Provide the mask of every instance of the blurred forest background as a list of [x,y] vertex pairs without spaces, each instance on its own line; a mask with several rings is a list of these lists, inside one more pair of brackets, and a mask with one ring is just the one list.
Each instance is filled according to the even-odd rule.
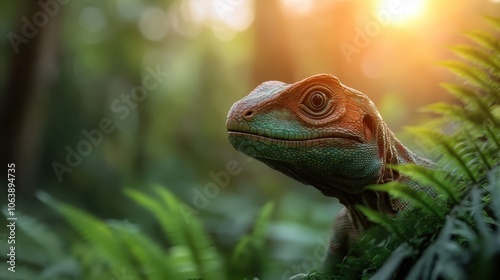
[[[16,211],[36,219],[58,234],[68,252],[73,252],[74,232],[60,215],[38,199],[36,194],[43,191],[59,201],[78,207],[104,220],[127,220],[158,240],[163,237],[154,218],[123,194],[125,187],[150,194],[152,185],[160,185],[168,189],[187,205],[192,207],[221,254],[228,256],[240,238],[251,230],[260,209],[268,200],[276,203],[268,236],[267,257],[270,261],[264,271],[259,272],[260,279],[280,279],[284,271],[305,272],[316,268],[314,263],[304,265],[304,257],[315,255],[315,249],[327,240],[332,222],[340,206],[335,199],[324,197],[313,188],[306,187],[271,170],[262,164],[248,159],[233,149],[227,141],[225,119],[230,106],[263,81],[278,80],[291,83],[314,74],[325,72],[334,74],[345,84],[366,93],[375,103],[389,126],[405,144],[418,151],[418,146],[404,130],[404,126],[418,124],[431,117],[418,112],[423,105],[448,98],[438,83],[454,79],[436,62],[453,57],[447,47],[465,41],[460,31],[487,28],[480,15],[500,16],[500,0],[439,1],[417,0],[396,2],[402,10],[391,14],[391,1],[270,0],[266,1],[206,0],[118,0],[114,1],[28,0],[22,1],[3,1],[0,5],[0,30],[6,40],[0,46],[0,114],[4,129],[0,145],[3,162],[16,163]],[[228,165],[236,162],[242,171],[235,175],[224,176]],[[37,247],[28,248],[19,240],[18,248],[27,254],[36,254]],[[211,192],[214,183],[219,184],[218,193]],[[5,208],[8,200],[2,198],[0,205]],[[7,235],[2,228],[2,244]]]

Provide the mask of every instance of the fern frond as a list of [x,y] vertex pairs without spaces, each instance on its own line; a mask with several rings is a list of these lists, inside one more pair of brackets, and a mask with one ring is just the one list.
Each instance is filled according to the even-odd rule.
[[489,75],[482,70],[474,66],[468,65],[461,62],[455,61],[446,61],[439,63],[445,67],[466,83],[470,84],[478,88],[484,88],[491,93],[494,98],[496,102],[500,102],[500,96],[498,92],[495,92],[497,89],[493,83]]
[[[437,238],[425,251],[412,268],[406,279],[493,279],[495,268],[495,256],[500,255],[500,248],[499,227],[491,228],[487,219],[482,213],[488,207],[495,207],[500,206],[500,196],[494,193],[498,193],[499,183],[498,168],[490,173],[487,189],[473,188],[460,204],[456,206],[448,216],[444,226],[439,233]],[[496,219],[493,223],[500,224],[499,216],[490,218]],[[489,201],[482,198],[490,196]],[[488,195],[487,190],[492,194]]]
[[[487,21],[498,31],[500,31],[500,18],[493,17],[489,16],[483,16],[483,18]],[[500,41],[499,42],[500,44]]]
[[461,107],[457,105],[454,105],[442,102],[438,102],[440,103],[435,103],[425,106],[422,110],[422,112],[426,112],[435,113],[441,115],[445,115],[453,119],[460,121],[466,119],[467,119]]
[[[183,256],[176,261],[183,260],[194,263],[197,272],[196,277],[210,280],[215,279],[224,279],[224,275],[221,273],[222,267],[220,258],[209,238],[204,231],[201,223],[197,218],[192,215],[193,211],[181,203],[170,193],[165,189],[160,187],[153,188],[160,198],[160,201],[134,190],[128,189],[124,192],[129,196],[152,213],[159,222],[164,232],[172,243],[175,244],[177,249],[182,248],[188,248],[187,252],[182,250],[183,254],[176,256]],[[187,216],[184,211],[189,211],[189,216]]]
[[486,32],[478,31],[468,31],[470,32],[466,32],[463,34],[474,42],[488,50],[497,53],[500,51],[500,47],[496,38],[490,34]]
[[267,202],[262,208],[258,216],[257,220],[251,233],[243,237],[237,244],[232,254],[231,259],[232,274],[237,275],[241,278],[251,276],[251,277],[258,276],[259,271],[255,271],[254,267],[261,267],[264,265],[260,265],[264,260],[263,251],[271,216],[274,208],[274,202]]
[[424,192],[414,189],[403,183],[395,182],[389,182],[387,183],[368,186],[367,188],[371,190],[387,192],[392,196],[397,198],[401,198],[408,201],[412,202],[415,206],[419,207],[423,210],[428,212],[429,214],[434,215],[440,219],[440,220],[444,220],[444,214],[433,202],[431,197]]
[[117,236],[123,240],[125,244],[129,249],[131,253],[135,258],[136,262],[141,266],[143,275],[147,275],[147,280],[152,280],[173,279],[183,277],[191,277],[194,275],[179,275],[173,272],[177,271],[170,265],[168,256],[162,251],[160,246],[149,239],[135,227],[132,227],[128,222],[112,222],[110,225],[114,232],[116,232]]
[[441,133],[423,128],[414,127],[407,129],[411,132],[415,134],[420,137],[424,138],[431,142],[435,144],[434,148],[434,152],[444,157],[442,160],[447,161],[444,163],[449,165],[450,161],[456,163],[457,168],[463,171],[468,179],[477,184],[476,172],[474,172],[474,168],[472,162],[474,158],[466,153],[464,153],[464,150],[459,147],[457,141],[454,139],[446,136]]
[[181,229],[185,239],[183,244],[188,246],[192,252],[193,258],[197,266],[199,273],[203,279],[214,280],[222,280],[226,277],[221,273],[222,269],[222,261],[209,237],[204,230],[201,222],[195,217],[191,217],[189,222],[186,221],[181,211],[188,206],[182,204],[174,195],[167,191],[167,189],[157,186],[154,189],[161,199],[167,211],[165,213],[169,214],[170,218],[173,222],[177,223],[177,227]]
[[394,221],[385,214],[362,205],[356,205],[355,207],[360,211],[371,221],[382,226],[388,230],[389,231],[393,233],[403,241],[406,241],[407,239],[397,226],[395,225]]
[[273,213],[274,206],[274,202],[270,201],[264,205],[261,210],[254,227],[252,234],[253,239],[259,241],[259,243],[264,241],[267,235],[267,229],[268,229],[272,213]]
[[[179,221],[178,217],[172,215],[169,210],[164,207],[164,205],[155,199],[138,191],[130,189],[126,189],[125,194],[133,199],[137,203],[152,213],[153,215],[159,223],[163,231],[166,235],[169,241],[175,245],[174,248],[181,247],[190,248],[189,244],[190,244],[188,237],[186,237],[183,231],[182,225]],[[192,250],[186,250],[186,254],[176,255],[174,254],[172,258],[175,262],[183,262],[188,265],[179,265],[184,268],[183,273],[192,274],[190,277],[198,278],[202,276],[201,273],[196,266],[192,267],[191,264],[196,263],[195,257]],[[195,269],[191,271],[189,268]]]
[[451,50],[457,55],[463,58],[471,64],[475,64],[479,66],[490,73],[490,74],[499,77],[500,73],[496,71],[500,71],[500,59],[490,54],[476,48],[465,45],[461,45],[457,46],[451,47]]
[[496,219],[497,222],[498,220],[497,226],[497,230],[500,230],[500,175],[497,173],[500,171],[500,167],[489,172],[488,177],[488,181],[490,182],[487,187],[487,191],[491,194],[491,198],[487,206],[487,207],[491,209],[491,211],[487,211],[492,213],[492,218]]
[[[498,125],[500,124],[500,120],[492,114],[491,107],[494,101],[491,101],[486,98],[482,98],[477,94],[467,87],[453,84],[443,83],[440,85],[450,93],[459,99],[467,109],[477,112],[475,114],[481,117],[468,118],[462,119],[465,120],[469,119],[469,120],[475,123],[482,123],[486,120],[490,120],[493,124]],[[466,117],[467,115],[459,112],[463,109],[455,108],[456,112],[455,114]]]
[[181,226],[176,219],[174,220],[165,209],[161,203],[155,199],[138,191],[131,189],[126,189],[125,194],[131,198],[137,203],[152,213],[156,219],[160,224],[161,228],[166,235],[169,240],[174,244],[180,244],[187,245],[186,237],[183,234]]
[[397,272],[400,268],[405,259],[409,258],[415,253],[413,248],[406,243],[403,243],[395,249],[391,255],[387,260],[382,268],[375,273],[370,277],[370,280],[380,280],[393,279]]
[[495,150],[499,151],[500,149],[500,135],[498,135],[499,133],[498,129],[496,134],[495,132],[491,126],[487,124],[485,124],[484,127],[489,140],[494,143],[497,149]]
[[[475,154],[477,154],[481,160],[483,164],[482,164],[487,170],[491,170],[492,169],[492,165],[489,158],[485,153],[485,151],[488,152],[484,148],[482,149],[478,146],[477,141],[471,140],[470,142],[469,140],[469,144],[474,150]],[[469,139],[473,139],[473,138],[467,130],[465,132]]]
[[[122,247],[120,240],[115,238],[115,235],[109,227],[105,223],[94,217],[74,207],[62,203],[54,199],[46,193],[41,192],[37,194],[38,198],[64,216],[67,221],[77,230],[84,239],[97,248],[100,253],[113,265],[116,267],[132,267],[132,264],[128,258],[128,256]],[[132,271],[132,276],[138,277]]]
[[459,199],[459,195],[458,191],[455,187],[457,182],[453,178],[449,176],[445,177],[441,171],[433,170],[418,165],[412,164],[407,164],[403,165],[399,165],[391,166],[391,168],[403,174],[408,176],[412,179],[416,181],[421,183],[426,186],[430,186],[436,190],[440,194],[449,199],[454,203],[458,203]]

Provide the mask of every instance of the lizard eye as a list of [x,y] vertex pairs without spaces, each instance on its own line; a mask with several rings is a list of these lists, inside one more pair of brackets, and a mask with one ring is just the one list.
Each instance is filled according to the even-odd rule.
[[323,93],[319,92],[320,91],[315,91],[310,95],[309,100],[310,109],[317,110],[319,110],[323,108],[326,103],[326,99]]
[[302,101],[302,108],[305,113],[310,117],[315,118],[321,118],[330,113],[333,107],[333,103],[330,99],[330,94],[328,94],[328,90],[317,86],[309,90],[309,92],[305,94],[305,98]]

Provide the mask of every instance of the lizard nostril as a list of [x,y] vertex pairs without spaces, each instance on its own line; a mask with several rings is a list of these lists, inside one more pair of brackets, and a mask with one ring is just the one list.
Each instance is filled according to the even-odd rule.
[[243,112],[243,118],[247,121],[248,121],[252,120],[254,115],[254,111],[252,109],[248,109]]

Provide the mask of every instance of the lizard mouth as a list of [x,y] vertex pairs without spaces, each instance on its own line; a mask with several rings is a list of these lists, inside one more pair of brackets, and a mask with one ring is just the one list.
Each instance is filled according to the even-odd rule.
[[[361,178],[337,174],[334,178],[328,177],[328,172],[313,175],[303,169],[311,168],[306,166],[298,167],[281,155],[265,155],[254,146],[249,146],[243,142],[232,142],[232,137],[245,140],[256,141],[266,144],[286,147],[287,148],[302,148],[308,146],[312,146],[324,144],[325,146],[330,144],[325,142],[332,141],[340,137],[328,137],[303,140],[284,140],[271,138],[248,133],[230,131],[229,134],[230,141],[237,150],[251,157],[252,157],[274,169],[304,184],[313,186],[322,192],[326,196],[335,196],[339,191],[344,190],[348,193],[356,193],[360,192],[350,188],[350,184]],[[359,142],[353,139],[348,139],[350,144]],[[365,178],[371,178],[369,175]],[[339,186],[343,186],[339,190]]]
[[347,140],[351,142],[364,143],[363,138],[355,136],[346,134],[339,134],[328,136],[309,138],[295,138],[275,137],[271,137],[264,134],[258,134],[246,132],[229,130],[228,133],[229,137],[239,137],[251,140],[255,140],[269,144],[280,143],[287,143],[294,146],[303,143],[317,142],[319,143],[331,140],[337,140],[341,139],[343,140]]
[[226,127],[230,138],[237,137],[245,138],[251,140],[258,140],[261,142],[280,143],[294,143],[295,146],[298,143],[305,143],[309,144],[313,141],[318,141],[323,142],[329,140],[347,140],[350,142],[365,143],[363,136],[351,134],[345,131],[340,131],[328,133],[324,131],[320,132],[290,132],[283,130],[264,128],[251,128],[247,123],[241,124],[233,118],[228,118],[226,122]]

